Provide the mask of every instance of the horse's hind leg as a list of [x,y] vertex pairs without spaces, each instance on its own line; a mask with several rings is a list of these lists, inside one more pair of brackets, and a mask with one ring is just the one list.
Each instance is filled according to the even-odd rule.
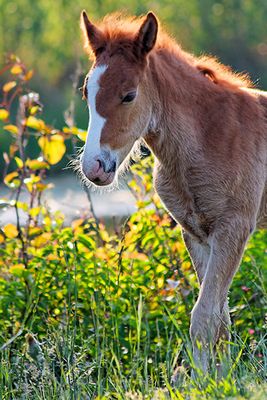
[[211,249],[206,271],[202,281],[199,296],[192,312],[190,331],[191,338],[193,345],[193,354],[196,366],[201,368],[206,373],[212,353],[219,337],[223,332],[228,336],[226,324],[225,329],[222,323],[223,319],[228,319],[227,300],[228,291],[234,275],[239,265],[244,249],[247,240],[254,226],[247,220],[233,217],[231,220],[221,221],[219,226],[210,239],[210,247]]

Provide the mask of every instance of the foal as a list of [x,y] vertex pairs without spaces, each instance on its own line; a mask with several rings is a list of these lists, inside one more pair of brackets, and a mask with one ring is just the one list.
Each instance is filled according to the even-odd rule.
[[190,332],[193,348],[193,354],[196,366],[206,372],[209,366],[210,349],[214,349],[221,339],[229,340],[229,328],[230,322],[227,298],[228,289],[240,263],[247,240],[256,227],[267,227],[267,93],[249,89],[250,81],[244,76],[236,75],[212,58],[197,58],[185,52],[165,33],[159,30],[157,18],[150,12],[146,17],[124,19],[117,15],[106,16],[99,26],[94,25],[83,10],[81,21],[87,47],[95,62],[84,82],[84,96],[88,102],[90,117],[87,140],[81,159],[81,168],[86,178],[98,186],[110,185],[137,141],[144,140],[155,156],[154,183],[157,192],[168,211],[182,227],[184,240],[190,255],[200,283],[200,293],[192,312]]

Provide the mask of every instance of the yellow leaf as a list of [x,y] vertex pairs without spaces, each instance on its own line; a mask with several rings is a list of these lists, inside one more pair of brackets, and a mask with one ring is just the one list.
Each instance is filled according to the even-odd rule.
[[19,148],[17,144],[11,144],[9,148],[9,153],[10,157],[13,157],[14,155],[18,149]]
[[4,183],[7,185],[9,185],[12,180],[16,177],[18,177],[18,172],[14,171],[16,172],[12,172],[6,175],[4,179]]
[[134,251],[132,252],[124,252],[122,257],[125,259],[133,259],[143,261],[148,261],[149,259],[147,255],[143,253],[139,253],[139,252]]
[[44,216],[43,222],[44,224],[50,226],[52,222],[50,217],[46,216],[45,218]]
[[152,301],[149,305],[150,310],[156,310],[159,306],[158,302],[156,301]]
[[164,279],[165,278],[161,277],[160,278],[159,277],[157,281],[158,285],[158,288],[162,288],[164,285]]
[[61,300],[62,299],[64,298],[64,294],[62,292],[58,291],[56,293],[56,297]]
[[9,270],[10,273],[16,276],[22,276],[23,272],[25,271],[25,267],[24,264],[20,263],[18,264],[12,265]]
[[16,85],[17,84],[16,81],[10,81],[3,85],[3,89],[2,87],[3,92],[7,93],[8,92],[13,89]]
[[85,141],[87,136],[87,131],[80,129],[79,129],[76,127],[64,127],[63,130],[64,133],[68,133],[71,134],[76,135],[83,141]]
[[28,229],[29,236],[34,236],[41,233],[41,231],[42,231],[40,227],[29,227],[29,231]]
[[37,183],[36,185],[36,189],[40,192],[44,191],[45,189],[49,189],[49,183],[48,185],[43,183]]
[[4,242],[5,240],[5,239],[2,233],[0,231],[0,244]]
[[46,127],[45,122],[42,120],[32,116],[29,116],[27,120],[26,121],[26,125],[31,128],[39,131],[44,130]]
[[49,165],[44,161],[36,159],[30,160],[32,159],[27,159],[26,163],[25,163],[28,168],[32,170],[47,169],[49,169]]
[[7,224],[3,229],[3,230],[5,234],[8,238],[14,238],[18,236],[18,231],[15,225],[11,224]]
[[28,206],[27,202],[24,202],[12,200],[11,203],[12,206],[15,206],[16,203],[17,208],[24,210],[22,211],[27,211],[29,207]]
[[33,115],[34,115],[39,111],[40,107],[38,106],[32,106],[30,109],[30,114]]
[[82,141],[86,141],[87,133],[87,131],[81,130],[80,129],[78,135],[79,139],[81,139]]
[[22,67],[18,64],[16,64],[11,68],[10,72],[15,75],[21,74],[23,71]]
[[77,219],[72,221],[71,225],[74,230],[75,230],[84,223],[84,219],[80,218],[82,219]]
[[17,126],[10,124],[9,125],[5,125],[4,128],[5,130],[9,131],[9,132],[14,134],[18,134],[18,130]]
[[24,179],[23,181],[25,184],[27,188],[31,193],[33,189],[35,184],[39,182],[40,182],[41,179],[40,176],[37,176],[33,174],[31,174],[30,177]]
[[74,126],[72,127],[63,127],[63,132],[66,133],[77,135],[79,130],[78,129],[78,128]]
[[58,163],[62,158],[64,155],[66,151],[66,146],[65,146],[63,137],[57,134],[50,137],[44,137],[44,136],[39,138],[38,143],[42,150],[45,157],[49,163],[53,165]]
[[28,81],[29,80],[32,78],[34,72],[32,71],[34,70],[30,70],[25,74],[24,79],[24,80]]
[[16,160],[17,165],[19,168],[23,168],[23,162],[19,157],[15,157],[15,162]]
[[39,206],[35,207],[34,207],[29,210],[29,213],[31,217],[35,217],[40,213],[41,207]]
[[53,261],[59,260],[58,256],[54,254],[50,253],[46,258],[46,260]]
[[52,234],[48,232],[44,232],[44,233],[38,236],[30,242],[35,247],[39,248],[43,246],[49,242],[51,238]]
[[109,259],[109,255],[107,253],[104,248],[100,248],[100,247],[96,249],[95,254],[96,257],[104,260],[108,260]]
[[9,116],[9,112],[8,111],[4,109],[0,109],[0,120],[7,120]]

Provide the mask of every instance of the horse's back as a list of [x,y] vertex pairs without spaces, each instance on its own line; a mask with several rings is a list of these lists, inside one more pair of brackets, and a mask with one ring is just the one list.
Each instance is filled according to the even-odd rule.
[[267,91],[257,90],[259,89],[245,88],[247,89],[242,89],[244,90],[248,93],[256,97],[260,104],[262,108],[263,115],[265,119],[266,123],[265,125],[266,125],[265,137],[267,138]]
[[265,166],[266,174],[265,188],[262,196],[260,208],[258,214],[257,223],[257,227],[261,229],[267,229],[267,91],[263,91],[254,89],[248,89],[248,91],[257,96],[258,99],[262,107],[266,124],[266,129],[263,133],[264,138],[265,136],[266,158],[266,162]]

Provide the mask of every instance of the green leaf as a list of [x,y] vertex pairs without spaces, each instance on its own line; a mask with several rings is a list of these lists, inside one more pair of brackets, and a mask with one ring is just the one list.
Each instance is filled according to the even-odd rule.
[[87,248],[91,250],[96,248],[96,244],[94,240],[89,236],[87,236],[83,234],[79,234],[78,237],[79,242],[80,242]]

